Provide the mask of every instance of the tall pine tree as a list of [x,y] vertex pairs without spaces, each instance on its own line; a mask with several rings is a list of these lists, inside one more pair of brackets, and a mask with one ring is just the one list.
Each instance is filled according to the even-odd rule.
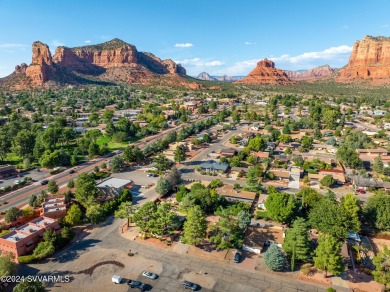
[[202,242],[206,235],[207,225],[205,215],[201,208],[197,204],[195,206],[189,209],[186,222],[184,224],[184,233],[181,239],[184,243],[196,245]]
[[340,242],[334,237],[328,234],[321,234],[318,240],[318,246],[315,251],[315,255],[314,260],[315,267],[325,271],[325,277],[327,277],[328,271],[334,275],[338,275],[344,270],[343,259],[340,253],[342,243]]
[[291,259],[291,269],[293,272],[295,265],[295,260],[306,260],[310,253],[310,244],[308,236],[308,230],[304,218],[299,218],[295,220],[291,229],[287,230],[285,240],[283,244],[283,249],[286,253]]

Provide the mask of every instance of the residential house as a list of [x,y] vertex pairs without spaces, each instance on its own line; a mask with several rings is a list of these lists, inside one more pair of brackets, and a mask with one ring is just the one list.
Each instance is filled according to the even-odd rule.
[[222,149],[220,152],[221,156],[224,157],[229,158],[235,156],[237,154],[237,150],[236,150],[232,148],[227,148],[229,149]]
[[387,111],[385,110],[374,110],[373,113],[374,116],[382,116],[386,115]]
[[17,228],[11,232],[0,237],[0,250],[3,252],[12,252],[16,257],[16,261],[18,257],[30,252],[35,248],[38,243],[42,240],[45,230],[50,229],[58,234],[61,228],[57,220],[47,217],[41,216]]
[[278,226],[273,226],[265,228],[260,227],[256,226],[248,226],[246,231],[242,248],[243,250],[248,251],[259,254],[264,251],[265,247],[272,245],[270,244],[275,244],[281,248],[284,241],[285,234],[283,228]]
[[209,160],[200,164],[199,167],[203,170],[209,171],[216,172],[220,171],[226,173],[230,167],[228,163],[224,162],[224,163],[217,162],[213,160]]
[[262,159],[263,158],[269,158],[270,154],[269,152],[257,151],[259,152],[252,152],[251,155],[252,155],[256,158]]
[[356,152],[360,155],[373,155],[378,156],[376,155],[385,156],[388,154],[388,150],[383,148],[378,148],[380,149],[356,149]]
[[216,189],[216,191],[220,196],[224,196],[228,201],[238,201],[247,203],[252,204],[255,199],[256,195],[256,192],[252,192],[248,191],[240,190],[235,189],[232,185],[223,185],[225,186]]
[[384,122],[383,124],[383,128],[386,130],[390,130],[390,122]]
[[341,185],[345,184],[346,180],[345,175],[343,170],[335,169],[330,170],[324,169],[319,169],[317,174],[309,173],[308,174],[309,179],[317,180],[319,181],[323,178],[328,175],[331,175],[336,182],[337,184],[341,184]]
[[124,179],[114,178],[110,178],[106,180],[97,185],[97,187],[101,194],[103,198],[101,199],[106,200],[112,198],[121,194],[124,189],[131,189],[133,185],[133,181]]

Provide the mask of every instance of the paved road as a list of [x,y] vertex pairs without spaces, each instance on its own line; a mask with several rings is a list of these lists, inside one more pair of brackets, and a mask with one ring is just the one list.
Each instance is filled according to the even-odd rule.
[[[65,250],[55,255],[55,259],[48,263],[25,266],[21,265],[19,273],[25,275],[29,275],[39,273],[61,273],[62,267],[65,263],[70,263],[75,267],[84,267],[78,257],[84,253],[96,254],[96,252],[107,249],[117,252],[122,252],[125,257],[129,249],[139,257],[155,261],[162,263],[163,270],[159,275],[159,279],[155,281],[148,280],[140,276],[138,279],[151,285],[153,291],[185,291],[180,285],[180,275],[191,272],[204,277],[211,279],[215,282],[209,289],[203,287],[200,291],[232,291],[232,292],[243,291],[325,291],[325,287],[321,285],[313,284],[267,273],[262,271],[256,271],[250,272],[225,263],[191,256],[184,254],[180,254],[155,247],[121,237],[118,231],[119,226],[123,225],[123,220],[114,220],[110,218],[104,227],[96,229],[81,241],[68,246]],[[99,287],[99,291],[109,291],[112,283],[107,281],[107,286]],[[62,284],[62,288],[66,291],[66,284]],[[122,273],[126,273],[125,269]]]
[[[12,207],[21,207],[27,204],[29,197],[33,194],[38,194],[42,191],[47,189],[47,186],[41,186],[39,182],[36,182],[32,184],[13,192],[3,195],[0,199],[0,212],[3,212],[7,210]],[[66,170],[59,174],[45,178],[51,180],[55,180],[59,186],[66,185],[69,180],[74,179],[80,174],[84,172],[88,172],[92,171],[95,166],[100,166],[104,162],[108,162],[110,157],[121,153],[121,151],[117,150],[103,157],[97,158],[92,160],[71,169],[78,171],[74,174],[69,174],[70,169]],[[162,132],[152,136],[150,136],[138,142],[133,144],[138,146],[142,149],[151,144],[159,140],[164,137],[171,132],[179,130],[185,126],[196,122],[204,119],[208,119],[215,114],[211,114],[199,118],[186,124],[180,125],[176,127],[168,129]],[[5,201],[8,204],[4,204]]]

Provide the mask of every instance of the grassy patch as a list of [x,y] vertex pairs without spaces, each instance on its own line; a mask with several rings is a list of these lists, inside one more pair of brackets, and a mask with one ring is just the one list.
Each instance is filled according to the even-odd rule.
[[270,217],[267,211],[258,211],[257,213],[256,211],[255,218],[255,219],[259,219],[261,218],[266,219],[270,219]]
[[107,145],[110,151],[118,150],[118,149],[127,147],[128,145],[128,143],[122,143],[111,141],[109,137],[105,135],[100,137],[96,140],[96,143],[100,146],[104,144],[108,144]]
[[0,161],[0,165],[3,165],[8,164],[16,166],[16,165],[24,163],[22,157],[16,155],[11,153],[9,153],[5,159],[3,160],[5,161]]

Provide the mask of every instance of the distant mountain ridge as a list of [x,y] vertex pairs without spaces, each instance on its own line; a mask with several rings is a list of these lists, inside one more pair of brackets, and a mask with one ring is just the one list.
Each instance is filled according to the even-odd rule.
[[284,70],[284,71],[288,77],[292,80],[298,81],[313,80],[321,79],[326,78],[333,76],[336,71],[336,69],[332,68],[328,65],[322,65],[324,66],[320,66],[307,70],[300,70],[294,71]]
[[212,81],[229,82],[233,82],[241,79],[245,77],[246,76],[229,76],[225,75],[221,76],[212,76],[207,73],[208,72],[203,72],[198,75],[199,76],[193,77],[200,80],[208,81]]

